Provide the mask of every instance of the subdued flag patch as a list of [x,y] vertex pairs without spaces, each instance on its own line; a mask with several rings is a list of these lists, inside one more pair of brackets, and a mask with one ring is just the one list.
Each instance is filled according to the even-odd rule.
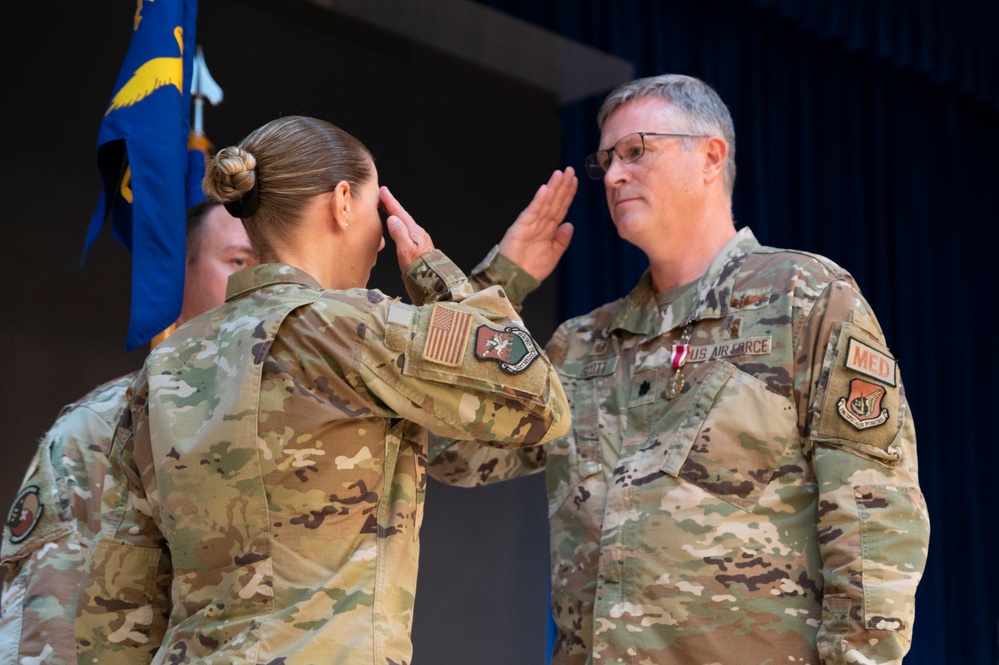
[[523,371],[539,356],[539,352],[533,340],[527,332],[515,327],[508,327],[501,331],[492,329],[487,326],[480,326],[476,333],[475,354],[476,358],[482,361],[489,360],[498,362],[502,370],[508,373],[518,373]]
[[457,310],[439,303],[435,303],[430,323],[423,359],[447,366],[459,366],[462,361],[468,341],[472,318],[471,314]]

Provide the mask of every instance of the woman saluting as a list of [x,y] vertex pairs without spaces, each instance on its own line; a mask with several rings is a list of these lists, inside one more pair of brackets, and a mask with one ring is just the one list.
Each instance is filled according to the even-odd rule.
[[[184,325],[154,350],[135,382],[111,455],[113,481],[105,491],[102,533],[91,554],[77,622],[79,662],[267,663],[408,664],[425,478],[426,431],[508,447],[537,445],[566,433],[569,414],[558,378],[498,286],[475,293],[466,279],[378,181],[371,155],[358,140],[331,124],[307,117],[285,117],[262,126],[236,146],[220,150],[207,169],[205,191],[243,221],[263,263],[230,278],[226,304]],[[364,287],[383,242],[379,203],[391,213],[388,223],[413,306]],[[575,185],[558,171],[523,214],[564,216]]]

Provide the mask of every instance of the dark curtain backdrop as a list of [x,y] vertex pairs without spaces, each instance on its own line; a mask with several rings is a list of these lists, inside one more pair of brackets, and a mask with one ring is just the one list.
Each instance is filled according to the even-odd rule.
[[[995,397],[996,345],[989,343],[994,328],[993,227],[999,202],[997,53],[988,36],[999,26],[999,3],[913,0],[903,3],[862,0],[658,0],[479,0],[491,6],[635,62],[637,77],[675,71],[700,77],[717,89],[734,114],[738,141],[734,210],[738,226],[750,226],[762,243],[818,252],[850,270],[875,310],[900,365],[918,434],[921,484],[931,511],[932,533],[927,572],[918,592],[915,636],[907,665],[996,665],[999,612],[999,567],[988,559],[996,499],[997,445],[986,424]],[[561,317],[577,315],[628,292],[646,266],[643,255],[617,238],[605,206],[601,184],[585,180],[570,215],[577,232],[561,268]],[[597,147],[596,113],[600,97],[563,107],[564,160],[581,172],[583,157]]]

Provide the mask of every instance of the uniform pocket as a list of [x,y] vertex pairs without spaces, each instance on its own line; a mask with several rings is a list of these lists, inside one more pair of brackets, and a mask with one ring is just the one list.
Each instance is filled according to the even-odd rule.
[[596,400],[599,391],[594,382],[610,380],[607,376],[594,378],[578,378],[559,376],[570,402],[572,418],[571,436],[562,437],[546,445],[546,477],[549,506],[549,518],[555,514],[583,479],[600,472],[601,465],[599,431],[599,405]]
[[382,497],[379,507],[379,527],[383,533],[391,534],[410,531],[412,540],[417,540],[422,523],[426,485],[427,447],[427,437],[426,430],[408,421],[402,420],[386,432],[386,447],[385,474]]
[[[864,593],[863,621],[867,629],[897,632],[910,639],[914,615],[912,595],[921,577],[926,564],[925,535],[928,528],[925,500],[917,487],[883,486],[855,486],[854,492],[860,519],[862,555],[862,581]],[[888,550],[905,555],[886,557],[884,553]]]
[[657,431],[669,432],[664,457],[659,468],[666,473],[696,485],[729,503],[749,512],[753,511],[778,467],[788,444],[795,438],[797,416],[792,401],[773,392],[761,381],[725,361],[718,361],[698,368],[704,377],[694,377],[691,390],[681,397],[686,403],[675,403],[670,410],[672,426]]
[[162,627],[155,607],[156,599],[164,589],[158,591],[157,584],[161,579],[161,564],[165,553],[159,548],[140,547],[117,541],[99,540],[92,548],[88,562],[88,575],[80,591],[76,628],[77,643],[88,647],[102,642],[123,647],[144,648],[154,633],[160,637]]

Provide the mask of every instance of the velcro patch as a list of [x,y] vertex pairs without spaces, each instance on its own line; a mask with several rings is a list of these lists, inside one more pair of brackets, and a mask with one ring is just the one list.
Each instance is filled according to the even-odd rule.
[[455,367],[461,365],[467,345],[472,321],[472,315],[435,302],[429,328],[423,357],[428,361],[447,366]]
[[837,403],[839,414],[857,430],[862,430],[881,425],[887,421],[890,415],[888,408],[882,406],[882,401],[886,394],[886,388],[859,378],[855,378],[850,381],[850,391],[848,396],[840,397]]
[[19,543],[28,537],[40,520],[44,512],[44,505],[40,499],[40,489],[34,485],[25,486],[17,496],[7,518],[6,525],[10,530],[10,543]]
[[769,355],[772,350],[772,336],[759,336],[742,339],[736,339],[720,344],[696,346],[691,345],[686,362],[700,362],[729,357],[755,355]]
[[[814,439],[889,465],[896,464],[900,459],[900,452],[894,444],[902,427],[904,410],[901,389],[871,377],[871,372],[888,373],[895,382],[894,361],[882,343],[859,326],[849,322],[843,322],[838,333],[834,329],[835,346],[829,345],[823,367],[828,373],[819,418],[812,435]],[[890,370],[880,363],[881,358],[891,361]],[[846,361],[847,353],[856,354],[855,362]],[[862,365],[867,371],[862,371],[851,365]],[[867,351],[866,360],[862,352]]]
[[395,351],[402,351],[406,349],[409,338],[409,331],[415,311],[412,306],[399,303],[395,303],[390,306],[386,323],[385,343],[388,348]]
[[476,358],[482,361],[489,360],[498,362],[502,370],[510,374],[523,372],[540,354],[531,336],[525,331],[515,327],[507,327],[501,331],[492,329],[487,326],[480,326],[476,333],[475,354]]
[[583,377],[603,376],[611,374],[615,371],[618,360],[618,356],[609,356],[611,357],[594,359],[587,362],[582,368],[579,374]]
[[845,362],[847,368],[876,379],[893,387],[897,386],[896,373],[896,362],[894,358],[850,336],[848,340]]

